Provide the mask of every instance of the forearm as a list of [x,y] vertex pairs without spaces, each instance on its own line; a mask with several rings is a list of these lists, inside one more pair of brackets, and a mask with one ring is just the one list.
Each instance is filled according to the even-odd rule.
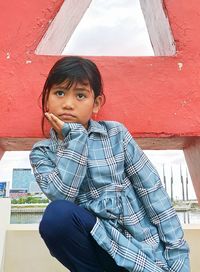
[[66,199],[74,201],[79,191],[80,186],[85,176],[86,170],[88,152],[87,141],[87,132],[79,126],[74,125],[68,126],[66,125],[64,129],[65,137],[63,142],[59,142],[59,144],[54,146],[54,152],[48,148],[43,147],[39,146],[34,147],[30,155],[30,159],[36,179],[43,192],[47,195],[48,198],[52,200],[57,199]]

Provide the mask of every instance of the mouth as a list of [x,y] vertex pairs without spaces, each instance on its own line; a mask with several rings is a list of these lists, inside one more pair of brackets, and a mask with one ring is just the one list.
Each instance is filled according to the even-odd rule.
[[76,118],[76,116],[72,114],[64,113],[65,114],[61,114],[60,113],[59,118],[64,121],[65,120],[71,120]]

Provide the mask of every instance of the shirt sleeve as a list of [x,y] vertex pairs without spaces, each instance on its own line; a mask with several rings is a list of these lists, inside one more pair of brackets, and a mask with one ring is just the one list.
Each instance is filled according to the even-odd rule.
[[85,176],[86,172],[87,159],[88,155],[87,138],[87,131],[82,125],[74,123],[65,123],[62,131],[64,136],[64,141],[59,141],[52,143],[54,146],[54,150],[52,151],[49,146],[35,145],[32,150],[30,154],[30,160],[36,180],[44,194],[51,200],[62,199],[66,199],[74,202],[78,194],[80,186]]
[[133,186],[140,200],[143,205],[152,224],[153,224],[157,227],[160,239],[164,243],[165,247],[164,255],[170,269],[170,271],[183,272],[189,271],[189,260],[188,256],[189,250],[187,243],[183,238],[183,231],[179,220],[167,193],[162,185],[160,178],[155,168],[145,154],[134,140],[126,128],[125,127],[124,133],[125,167],[125,171]]

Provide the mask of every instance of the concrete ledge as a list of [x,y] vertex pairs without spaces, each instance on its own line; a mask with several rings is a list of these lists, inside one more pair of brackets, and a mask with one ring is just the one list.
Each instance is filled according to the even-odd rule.
[[14,224],[9,226],[6,235],[5,259],[4,266],[4,272],[28,272],[26,271],[33,272],[67,272],[66,268],[59,263],[56,259],[51,256],[49,252],[41,238],[38,231],[38,224],[26,224],[28,225],[22,224]]
[[[4,268],[3,272],[27,272],[27,268],[29,272],[47,272],[67,272],[66,268],[59,263],[56,259],[51,256],[49,252],[41,238],[38,232],[38,224],[13,224],[8,227],[6,235],[5,260]],[[185,238],[188,242],[190,246],[191,254],[191,272],[199,272],[200,262],[199,254],[200,234],[200,225],[188,224],[183,225],[185,234]]]
[[185,238],[188,243],[190,247],[190,252],[191,252],[190,256],[191,262],[191,271],[194,272],[199,272],[200,268],[200,259],[199,254],[200,246],[200,224],[187,224],[183,225],[185,236]]

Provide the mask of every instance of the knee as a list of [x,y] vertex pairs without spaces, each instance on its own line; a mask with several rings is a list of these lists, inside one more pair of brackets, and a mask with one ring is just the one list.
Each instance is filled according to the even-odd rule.
[[64,234],[69,233],[70,227],[71,225],[72,227],[72,221],[75,208],[76,210],[76,205],[69,201],[63,200],[57,200],[52,202],[47,206],[39,226],[39,232],[43,239],[47,238],[48,239],[52,239],[56,238],[57,239],[62,235],[62,231],[66,232]]

